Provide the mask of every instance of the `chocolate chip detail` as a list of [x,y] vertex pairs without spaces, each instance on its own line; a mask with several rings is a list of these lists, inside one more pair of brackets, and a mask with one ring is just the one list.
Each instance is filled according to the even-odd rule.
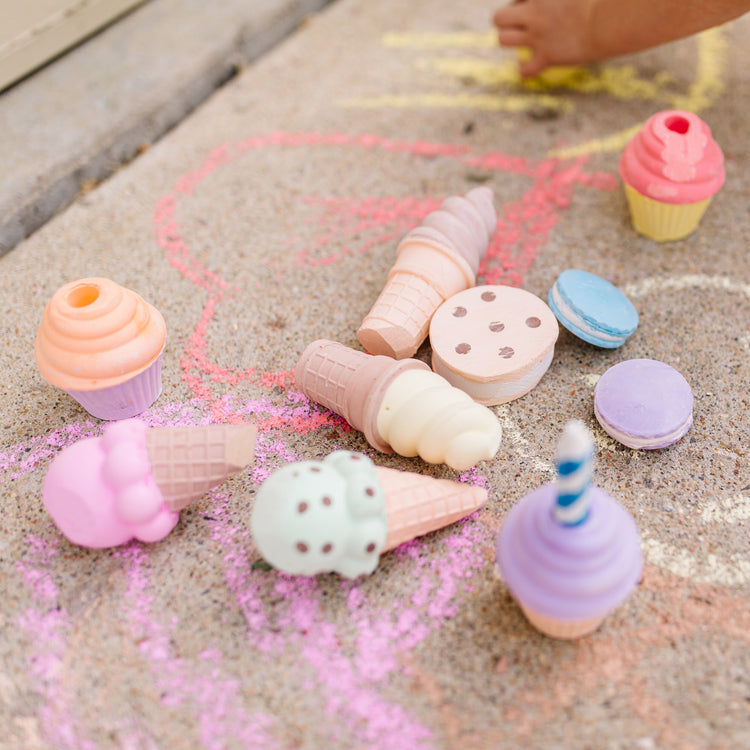
[[513,357],[515,353],[513,347],[504,347],[498,350],[498,355],[502,358],[509,359]]
[[324,554],[328,554],[332,551],[333,547],[332,543],[327,543],[322,547],[321,552]]
[[467,309],[464,307],[459,306],[454,309],[453,314],[454,317],[463,317],[467,315]]
[[375,494],[375,490],[371,487],[367,487],[365,490],[365,494],[369,497],[373,497]]
[[303,554],[307,553],[309,549],[308,545],[303,542],[298,542],[296,545],[297,550],[301,553]]
[[481,299],[486,302],[490,302],[495,300],[496,299],[496,295],[494,292],[490,291],[486,291],[481,294]]
[[375,551],[376,547],[375,543],[373,542],[372,542],[368,544],[366,548],[366,553],[371,554]]
[[526,319],[525,323],[527,327],[532,328],[538,328],[541,324],[541,320],[537,317],[533,316]]
[[327,496],[323,496],[322,501],[323,505],[327,507],[332,505],[332,501],[331,497]]
[[297,509],[299,514],[303,514],[307,511],[309,506],[307,502],[301,501],[298,505]]
[[458,344],[455,348],[456,353],[460,354],[464,354],[468,353],[471,349],[470,344],[465,342]]
[[501,322],[497,321],[489,323],[489,330],[492,332],[500,332],[504,330],[506,326]]

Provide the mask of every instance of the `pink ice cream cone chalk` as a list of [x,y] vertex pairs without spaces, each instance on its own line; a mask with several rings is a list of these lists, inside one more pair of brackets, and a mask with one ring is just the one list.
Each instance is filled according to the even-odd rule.
[[557,482],[543,486],[522,499],[509,512],[499,532],[496,547],[497,564],[507,587],[533,626],[552,638],[571,639],[578,638],[594,631],[609,613],[625,601],[640,580],[643,563],[638,530],[632,516],[604,491],[591,485],[591,469],[594,451],[590,432],[580,421],[574,420],[566,425],[558,447]]
[[367,456],[349,451],[337,451],[321,461],[303,461],[289,464],[276,471],[265,481],[256,494],[251,517],[251,529],[257,547],[263,557],[278,570],[295,575],[314,575],[334,571],[349,578],[373,572],[381,554],[409,540],[442,528],[464,518],[484,505],[487,499],[486,489],[428,476],[375,466]]
[[104,278],[90,277],[66,284],[55,293],[46,305],[35,343],[35,356],[41,374],[49,383],[64,390],[81,404],[92,416],[107,420],[131,418],[146,410],[158,397],[161,391],[161,357],[166,341],[166,325],[160,313],[136,293]]
[[494,413],[432,371],[425,363],[415,359],[395,360],[387,356],[367,354],[328,340],[319,340],[312,343],[304,350],[295,368],[295,379],[298,388],[309,398],[343,417],[356,429],[363,432],[370,445],[382,452],[395,452],[406,457],[419,456],[429,463],[444,463],[462,472],[479,461],[492,458],[498,450],[501,439],[501,427]]
[[386,355],[398,359],[411,357],[426,338],[431,317],[443,301],[461,291],[475,285],[479,264],[486,253],[488,244],[497,223],[492,190],[486,186],[469,190],[466,196],[454,196],[445,200],[439,209],[429,214],[420,226],[410,231],[401,241],[397,249],[397,259],[390,271],[386,285],[358,330],[357,337],[365,349],[372,354]]
[[50,465],[44,480],[42,494],[45,507],[60,530],[72,543],[89,548],[109,548],[136,539],[145,542],[159,541],[169,534],[179,520],[179,511],[251,463],[254,457],[256,429],[253,425],[216,425],[170,428],[149,428],[136,418],[108,424],[102,436],[80,441],[61,452]]

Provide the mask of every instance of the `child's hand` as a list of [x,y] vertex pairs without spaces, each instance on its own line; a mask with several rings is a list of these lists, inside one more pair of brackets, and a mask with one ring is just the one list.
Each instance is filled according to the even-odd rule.
[[592,60],[589,23],[590,0],[516,0],[512,4],[496,11],[492,22],[497,26],[499,43],[507,47],[525,47],[531,50],[530,58],[520,62],[520,74],[525,77],[536,75],[550,65],[584,63]]

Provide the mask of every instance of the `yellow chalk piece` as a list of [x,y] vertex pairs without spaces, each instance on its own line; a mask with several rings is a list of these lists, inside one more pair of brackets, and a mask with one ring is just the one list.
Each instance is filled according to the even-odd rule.
[[[553,66],[546,69],[536,76],[530,78],[524,79],[524,85],[529,88],[536,89],[562,88],[570,87],[571,81],[578,77],[581,73],[585,73],[585,69],[577,66]],[[518,62],[522,63],[531,60],[532,56],[532,50],[526,47],[516,48]]]
[[661,73],[650,80],[637,77],[637,70],[632,66],[603,67],[599,70],[572,66],[560,66],[549,68],[539,75],[528,79],[521,79],[515,61],[509,60],[500,63],[481,59],[460,57],[456,58],[436,58],[428,60],[421,60],[416,63],[418,68],[435,72],[488,87],[509,86],[519,86],[528,91],[546,91],[564,89],[580,93],[606,93],[623,100],[638,99],[667,101],[671,95],[669,89],[672,79],[668,74]]

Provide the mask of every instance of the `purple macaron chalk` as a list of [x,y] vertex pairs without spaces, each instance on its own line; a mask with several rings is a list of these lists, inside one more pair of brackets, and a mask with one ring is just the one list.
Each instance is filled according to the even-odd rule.
[[594,395],[594,410],[596,418],[606,433],[622,444],[635,449],[657,449],[666,447],[680,440],[689,430],[693,421],[693,396],[690,386],[684,377],[671,366],[657,360],[645,359],[634,359],[619,363],[607,370],[597,383]]
[[601,489],[591,485],[591,474],[594,451],[592,435],[582,422],[573,419],[565,427],[559,443],[556,465],[558,481],[543,486],[522,498],[508,513],[497,536],[496,561],[505,584],[531,624],[544,634],[554,638],[571,639],[579,638],[596,630],[609,613],[624,602],[641,579],[643,564],[639,533],[633,518],[618,502]]

